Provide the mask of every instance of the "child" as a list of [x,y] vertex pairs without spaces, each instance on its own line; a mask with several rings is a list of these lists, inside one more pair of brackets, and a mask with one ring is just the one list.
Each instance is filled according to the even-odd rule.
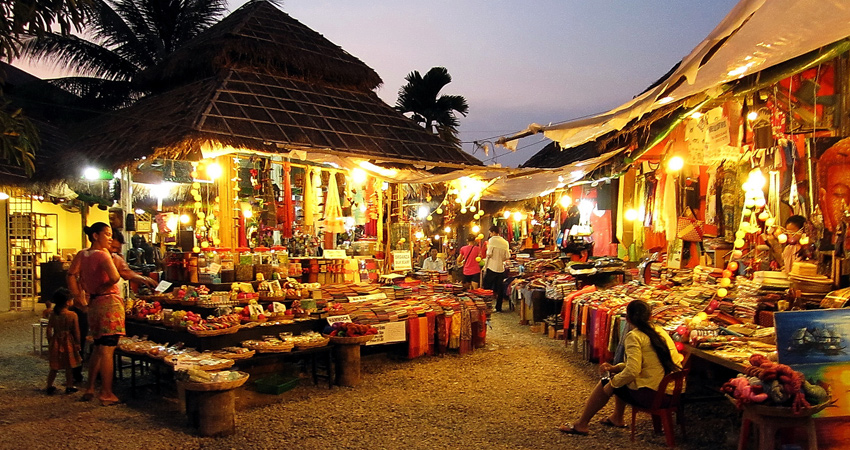
[[60,288],[53,294],[53,312],[49,317],[47,329],[47,337],[49,345],[49,359],[50,369],[47,379],[46,393],[51,396],[57,391],[53,384],[59,369],[64,369],[66,378],[65,389],[66,395],[78,391],[73,385],[73,368],[80,366],[82,362],[80,354],[80,332],[77,314],[68,309],[73,302],[70,291],[64,288]]

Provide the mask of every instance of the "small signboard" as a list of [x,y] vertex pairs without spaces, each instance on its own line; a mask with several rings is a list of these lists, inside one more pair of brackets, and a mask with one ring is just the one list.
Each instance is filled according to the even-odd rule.
[[155,291],[160,293],[164,293],[169,287],[171,287],[172,283],[167,281],[163,280],[156,286]]
[[322,257],[326,259],[346,259],[347,257],[345,250],[339,249],[324,249],[323,252]]
[[354,296],[348,297],[349,302],[360,302],[372,300],[382,300],[387,298],[386,294],[382,293],[378,293],[374,294],[370,294],[358,296]]
[[402,342],[406,340],[406,321],[401,321],[397,322],[389,322],[372,325],[379,331],[371,340],[366,343],[366,345],[372,345],[398,342]]
[[330,316],[326,319],[329,325],[334,325],[332,324],[339,322],[348,323],[352,322],[349,315],[340,315],[338,316]]
[[407,250],[392,251],[393,261],[393,270],[400,271],[405,271],[412,270],[412,261],[411,252]]

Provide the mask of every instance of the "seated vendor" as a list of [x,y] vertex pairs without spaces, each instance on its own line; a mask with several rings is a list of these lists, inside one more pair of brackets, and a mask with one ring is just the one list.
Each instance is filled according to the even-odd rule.
[[786,220],[784,228],[787,239],[785,246],[782,253],[783,263],[783,272],[787,274],[792,270],[793,263],[800,260],[798,253],[802,247],[799,242],[803,235],[803,228],[806,223],[806,218],[800,215],[793,215]]
[[430,249],[429,257],[424,260],[422,265],[422,269],[426,271],[435,271],[440,272],[444,271],[445,267],[444,263],[442,259],[438,258],[438,251],[435,247]]

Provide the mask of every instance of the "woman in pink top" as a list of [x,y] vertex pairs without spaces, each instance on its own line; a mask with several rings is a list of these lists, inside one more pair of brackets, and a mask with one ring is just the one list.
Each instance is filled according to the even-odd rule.
[[458,257],[457,264],[463,266],[463,287],[465,291],[471,288],[477,288],[477,283],[475,282],[480,276],[481,268],[477,259],[481,254],[481,250],[480,246],[475,244],[475,236],[470,234],[467,239],[467,245],[461,248]]
[[124,305],[117,284],[120,276],[109,251],[112,239],[112,229],[107,223],[97,222],[84,230],[92,244],[90,248],[77,253],[69,270],[69,288],[79,302],[85,302],[88,297],[88,309],[89,331],[94,340],[94,349],[90,359],[88,387],[82,399],[89,400],[94,397],[96,377],[100,375],[102,384],[99,398],[102,405],[107,406],[120,402],[112,391],[113,371],[113,356],[119,337],[125,334],[124,322],[125,316]]

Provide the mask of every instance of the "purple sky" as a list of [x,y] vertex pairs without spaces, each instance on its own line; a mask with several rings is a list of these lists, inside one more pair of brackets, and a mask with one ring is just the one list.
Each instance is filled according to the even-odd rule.
[[[405,76],[414,69],[423,73],[434,66],[446,66],[454,80],[442,93],[465,95],[471,109],[467,117],[461,119],[460,136],[465,150],[472,152],[472,140],[490,140],[522,130],[532,122],[544,124],[561,122],[605,111],[629,100],[662,75],[698,44],[730,10],[737,0],[647,0],[633,1],[529,0],[521,2],[498,0],[439,0],[421,1],[371,0],[281,0],[280,7],[291,16],[320,33],[376,70],[385,83],[377,92],[384,101],[393,106]],[[511,154],[499,147],[497,160],[478,151],[475,156],[489,164],[518,166],[546,144],[541,135],[522,139],[517,153]],[[50,71],[34,70],[19,62],[15,64],[44,78]],[[230,1],[231,10],[243,5],[244,0]]]
[[[443,92],[465,96],[471,108],[467,117],[461,118],[460,137],[465,142],[489,139],[519,131],[531,123],[560,122],[610,109],[631,99],[668,70],[695,47],[736,4],[736,0],[695,1],[691,0],[592,1],[566,0],[501,1],[497,0],[435,0],[419,2],[390,0],[284,0],[281,9],[376,69],[385,83],[377,92],[385,102],[394,105],[405,76],[414,69],[423,73],[433,66],[446,66],[454,80]],[[521,164],[541,148],[542,136],[523,138],[516,153],[498,157],[497,162],[511,167]],[[234,8],[245,2],[230,2]],[[480,150],[475,156],[487,159]],[[473,151],[470,142],[463,149]]]

